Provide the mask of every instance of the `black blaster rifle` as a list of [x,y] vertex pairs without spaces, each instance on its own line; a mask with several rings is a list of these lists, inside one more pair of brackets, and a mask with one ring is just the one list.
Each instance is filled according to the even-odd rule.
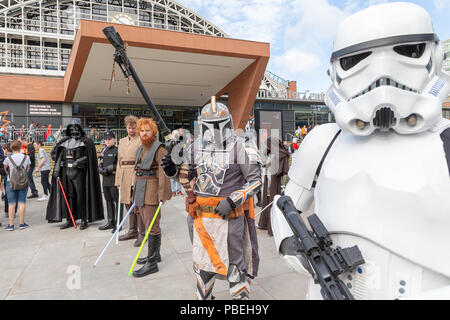
[[103,28],[103,32],[108,40],[114,47],[116,51],[114,55],[114,61],[118,64],[122,71],[124,75],[127,79],[131,76],[136,84],[139,90],[143,96],[147,104],[150,108],[155,118],[155,120],[166,143],[170,142],[172,140],[171,133],[151,99],[148,93],[143,85],[132,64],[127,55],[124,45],[124,43],[120,35],[113,26]]
[[[155,106],[135,70],[130,60],[127,55],[124,45],[124,43],[120,35],[113,26],[103,28],[103,32],[108,40],[114,47],[116,51],[113,58],[115,62],[119,65],[126,79],[130,76],[132,77],[142,95],[154,116],[154,119],[157,124],[161,134],[164,139],[166,149],[170,155],[172,151],[177,144],[179,142],[184,138],[179,136],[179,141],[172,140],[172,135],[166,124]],[[180,172],[183,171],[184,173],[180,175],[180,182],[187,193],[188,198],[195,198],[195,196],[187,178],[188,165],[184,162],[180,167]],[[182,150],[178,149],[178,155],[182,158]]]
[[308,230],[305,224],[300,216],[301,212],[296,209],[290,197],[284,195],[279,198],[277,202],[277,207],[281,210],[293,232],[300,244],[303,252],[306,256],[307,260],[312,268],[307,268],[311,273],[314,278],[315,283],[321,286],[321,294],[324,300],[354,300],[353,296],[342,280],[338,278],[338,275],[348,272],[352,272],[358,266],[365,263],[361,253],[357,246],[346,248],[340,248],[339,246],[332,248],[333,243],[327,230],[317,215],[313,214],[307,218],[312,230]]

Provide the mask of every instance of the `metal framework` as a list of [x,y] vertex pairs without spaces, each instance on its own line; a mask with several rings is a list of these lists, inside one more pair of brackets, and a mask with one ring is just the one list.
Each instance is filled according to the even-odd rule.
[[139,26],[222,37],[228,37],[228,35],[216,26],[189,9],[172,0],[27,0],[0,0],[0,73],[6,73],[35,74],[53,76],[63,76],[66,69],[77,28],[81,19],[128,24]]

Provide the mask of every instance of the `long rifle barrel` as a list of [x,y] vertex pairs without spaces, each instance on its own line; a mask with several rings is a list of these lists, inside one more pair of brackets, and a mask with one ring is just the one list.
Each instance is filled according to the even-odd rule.
[[154,116],[161,133],[167,143],[171,138],[171,133],[151,99],[150,96],[142,83],[125,51],[124,43],[120,35],[113,26],[103,28],[103,32],[108,40],[114,47],[116,51],[114,58],[114,60],[118,63],[126,78],[130,77],[131,75],[138,88],[145,100],[147,104],[150,108]]

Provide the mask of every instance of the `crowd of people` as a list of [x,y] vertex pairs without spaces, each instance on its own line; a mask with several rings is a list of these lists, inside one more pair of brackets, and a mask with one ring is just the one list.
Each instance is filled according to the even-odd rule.
[[[43,201],[48,200],[45,219],[50,223],[65,222],[58,228],[63,229],[78,226],[76,220],[82,220],[78,228],[83,231],[93,222],[106,219],[106,223],[99,226],[99,230],[110,230],[114,233],[124,216],[129,213],[129,229],[119,236],[119,241],[134,240],[134,246],[141,246],[147,230],[154,221],[148,237],[148,255],[136,261],[143,266],[134,272],[133,276],[142,277],[157,271],[160,260],[161,233],[160,220],[162,214],[158,207],[175,196],[186,196],[186,209],[190,215],[190,236],[195,246],[199,246],[194,237],[197,214],[212,215],[206,211],[215,208],[216,215],[225,219],[230,215],[235,217],[254,209],[253,197],[259,192],[259,205],[268,205],[281,186],[278,180],[287,173],[289,154],[294,150],[287,144],[277,140],[276,145],[277,150],[269,150],[263,166],[269,178],[261,180],[259,162],[243,170],[233,164],[222,172],[234,172],[232,181],[224,181],[224,193],[219,192],[220,197],[214,192],[208,197],[200,197],[203,191],[198,188],[198,183],[186,183],[188,175],[191,181],[196,173],[176,169],[164,145],[157,140],[158,130],[156,124],[152,119],[130,116],[124,119],[127,135],[116,144],[116,136],[111,130],[96,133],[104,138],[104,148],[97,154],[93,136],[82,128],[80,119],[72,119],[53,144],[50,156],[45,151],[41,139],[29,142],[30,136],[20,136],[15,140],[3,144],[1,172],[3,197],[9,220],[5,230],[14,231],[16,211],[19,212],[19,230],[29,227],[25,220],[27,200],[33,198]],[[255,141],[241,141],[244,137],[235,137],[239,157],[259,157]],[[248,283],[230,284],[232,297],[246,298],[248,294]],[[204,282],[204,276],[210,277],[217,272],[222,274],[223,270],[211,270],[203,260],[204,269],[198,269],[198,282]],[[239,187],[236,180],[238,173],[245,175],[238,179],[249,182],[242,187],[247,197],[242,198],[240,189],[230,194],[229,189]],[[258,227],[271,233],[270,224],[267,225],[269,210],[261,216]],[[33,179],[33,173],[40,173],[43,194],[40,198]],[[232,256],[238,269],[250,272],[239,256]],[[279,161],[283,164],[277,172],[270,172],[273,161]],[[172,132],[172,136],[178,139],[185,134],[180,128]],[[209,292],[197,292],[200,298],[208,297]],[[50,177],[51,167],[50,158],[54,161],[53,173]],[[194,139],[188,138],[187,144],[195,145]],[[251,244],[255,250],[256,240],[252,239]],[[230,179],[228,175],[220,179]],[[239,223],[244,223],[243,216]],[[244,208],[242,212],[236,208]],[[104,202],[97,199],[103,198]]]
[[38,123],[32,121],[28,128],[25,124],[17,128],[14,122],[12,122],[5,126],[0,128],[0,141],[3,143],[11,142],[20,138],[24,139],[30,142],[52,143],[58,140],[62,137],[63,133],[63,127],[61,124],[58,129],[53,128],[51,124],[46,125]]

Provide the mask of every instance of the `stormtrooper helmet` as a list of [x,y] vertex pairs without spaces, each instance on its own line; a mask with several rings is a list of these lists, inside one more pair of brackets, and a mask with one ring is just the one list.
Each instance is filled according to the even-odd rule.
[[224,104],[216,102],[215,96],[213,96],[210,103],[203,107],[201,114],[199,118],[200,128],[200,132],[202,139],[204,143],[213,143],[217,146],[223,146],[228,138],[233,135],[233,124],[231,115],[228,109]]
[[373,6],[351,15],[342,22],[337,31],[335,38],[329,73],[332,83],[326,95],[326,104],[334,114],[338,125],[344,130],[359,136],[368,136],[376,130],[385,131],[394,130],[400,134],[411,134],[425,131],[441,119],[442,104],[449,92],[450,76],[442,70],[444,55],[439,39],[434,32],[430,16],[423,8],[411,3],[398,2]]

